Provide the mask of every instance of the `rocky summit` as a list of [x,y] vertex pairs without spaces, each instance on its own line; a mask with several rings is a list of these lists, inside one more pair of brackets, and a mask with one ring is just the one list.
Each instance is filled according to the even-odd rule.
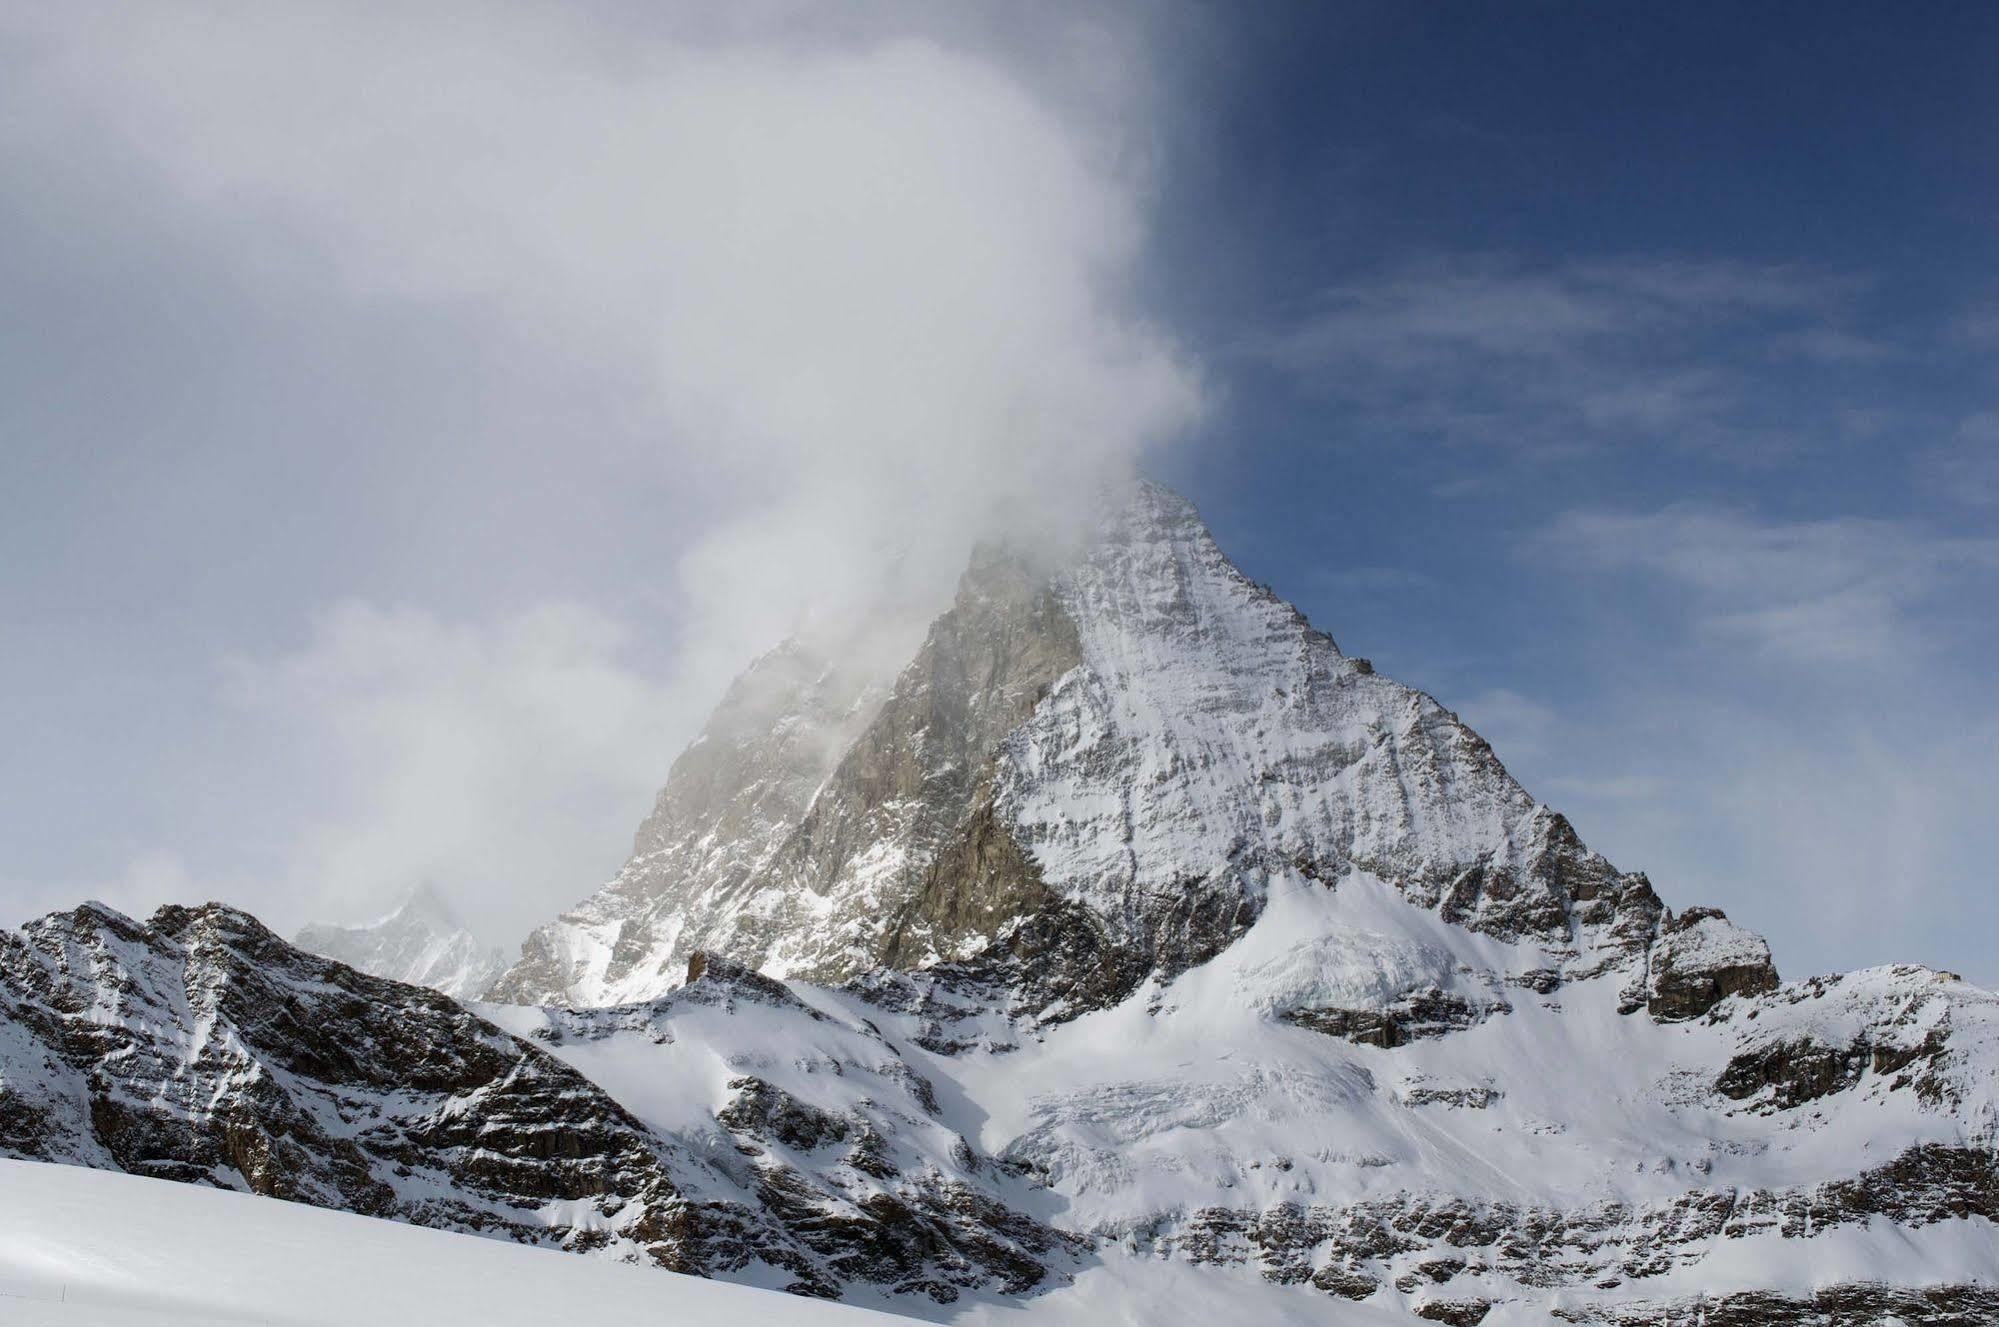
[[673,769],[617,878],[525,941],[520,960],[470,1005],[299,952],[227,908],[167,909],[143,925],[95,906],[37,921],[0,948],[0,1151],[206,1182],[947,1317],[1004,1308],[1084,1319],[1110,1296],[1140,1320],[1168,1321],[1213,1286],[1257,1321],[1990,1324],[1999,1311],[1999,998],[1943,972],[1905,965],[1783,983],[1766,944],[1712,907],[1668,908],[1644,875],[1617,870],[1510,776],[1487,743],[1431,697],[1382,677],[1229,562],[1186,501],[1140,485],[1074,556],[985,547],[908,666],[889,678],[794,642],[754,663]]

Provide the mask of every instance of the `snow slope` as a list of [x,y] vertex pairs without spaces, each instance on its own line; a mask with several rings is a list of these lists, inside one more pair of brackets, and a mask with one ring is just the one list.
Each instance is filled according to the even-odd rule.
[[401,1323],[440,1327],[546,1327],[587,1313],[592,1321],[756,1327],[886,1327],[907,1318],[646,1268],[631,1267],[262,1198],[78,1167],[0,1160],[0,1322],[47,1327],[198,1327],[234,1323],[327,1327]]

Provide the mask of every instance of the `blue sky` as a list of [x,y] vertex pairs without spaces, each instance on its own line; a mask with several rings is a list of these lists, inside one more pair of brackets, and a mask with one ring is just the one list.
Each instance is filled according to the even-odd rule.
[[245,18],[202,4],[13,13],[0,27],[0,511],[1,896],[13,917],[95,893],[129,908],[196,894],[240,899],[282,924],[382,906],[411,879],[434,879],[503,943],[610,872],[689,726],[742,658],[788,628],[935,596],[984,518],[1133,464],[1194,496],[1234,556],[1357,652],[1465,713],[1523,779],[1623,867],[1649,870],[1669,903],[1715,902],[1771,936],[1787,973],[1918,959],[1999,981],[1993,962],[1999,564],[1999,12],[1988,6],[854,6],[835,13],[775,0],[731,9],[603,3],[554,19],[527,6],[442,4],[395,18],[299,3]]
[[1486,731],[1518,774],[1622,864],[1651,871],[1670,902],[1715,901],[1771,934],[1792,971],[1919,957],[1993,978],[1992,801],[1999,788],[1999,730],[1990,682],[1999,596],[1999,264],[1998,12],[1983,6],[1538,6],[1261,9],[1192,99],[1190,145],[1168,178],[1157,283],[1222,383],[1214,441],[1187,454],[1174,478],[1198,495],[1223,541],[1353,650],[1439,695]]

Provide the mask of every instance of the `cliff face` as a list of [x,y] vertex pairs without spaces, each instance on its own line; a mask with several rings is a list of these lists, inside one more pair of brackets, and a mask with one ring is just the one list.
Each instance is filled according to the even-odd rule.
[[652,811],[636,832],[633,855],[612,883],[524,941],[521,959],[491,987],[491,998],[516,1003],[606,1004],[663,994],[682,979],[688,958],[734,917],[735,901],[751,888],[804,816],[815,794],[880,704],[883,695],[874,680],[797,642],[789,642],[760,658],[735,682],[698,739],[676,760]]

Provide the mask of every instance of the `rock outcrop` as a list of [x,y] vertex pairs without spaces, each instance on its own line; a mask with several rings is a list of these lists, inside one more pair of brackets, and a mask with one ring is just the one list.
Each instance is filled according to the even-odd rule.
[[1667,919],[1651,950],[1646,1009],[1660,1021],[1676,1021],[1703,1015],[1728,996],[1759,996],[1776,988],[1778,980],[1767,941],[1729,922],[1719,908],[1697,907]]

